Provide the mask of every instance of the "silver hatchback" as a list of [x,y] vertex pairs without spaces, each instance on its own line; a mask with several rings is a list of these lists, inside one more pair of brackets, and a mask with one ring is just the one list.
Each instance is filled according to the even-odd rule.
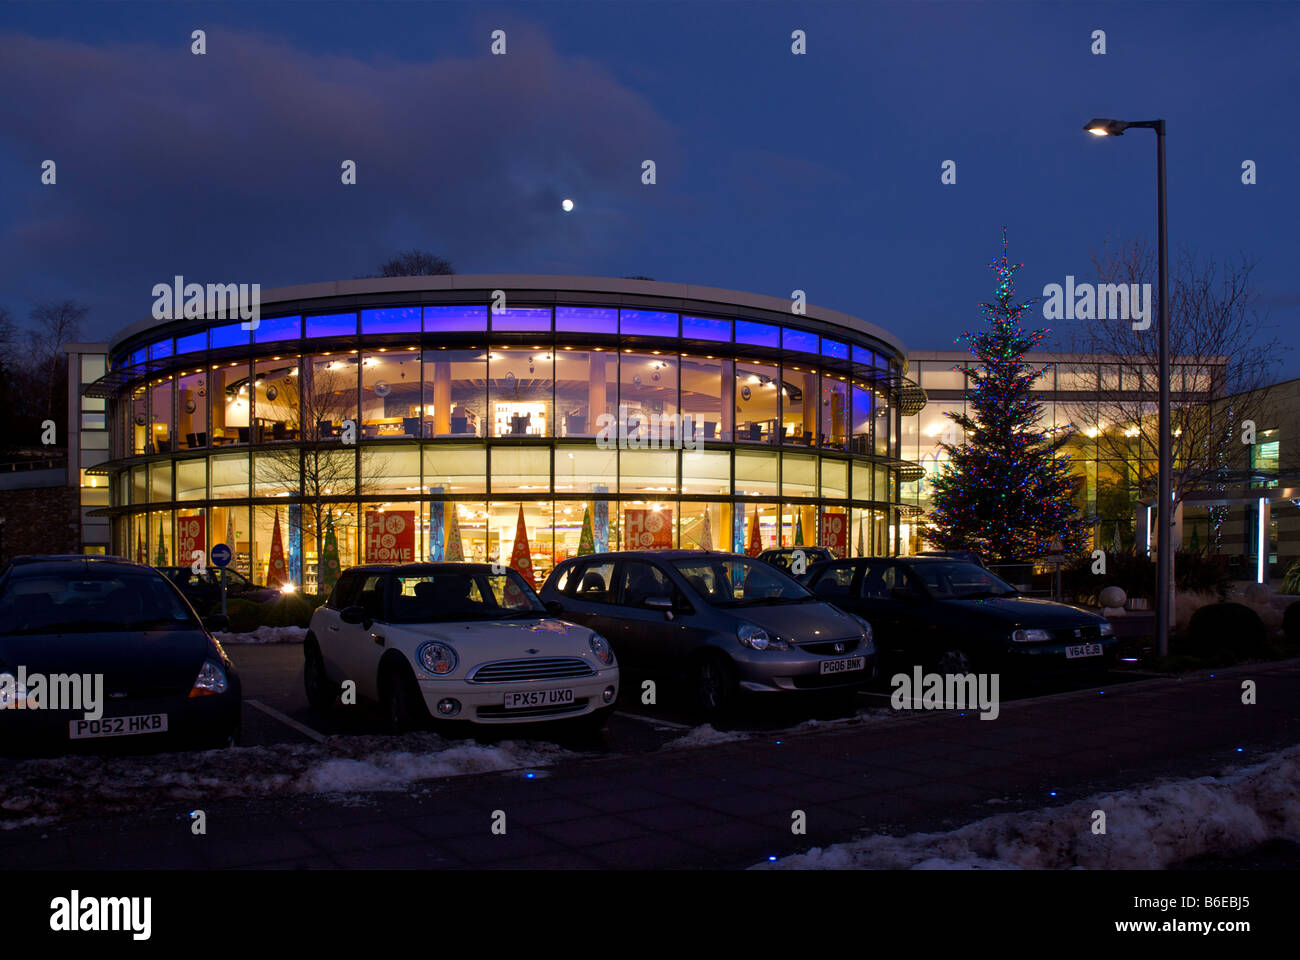
[[785,573],[756,559],[732,554],[696,551],[629,552],[588,555],[563,561],[552,572],[539,594],[554,613],[594,629],[608,639],[625,669],[638,674],[687,676],[697,707],[708,716],[725,710],[741,692],[775,694],[802,691],[852,691],[875,677],[876,653],[869,622],[820,600]]

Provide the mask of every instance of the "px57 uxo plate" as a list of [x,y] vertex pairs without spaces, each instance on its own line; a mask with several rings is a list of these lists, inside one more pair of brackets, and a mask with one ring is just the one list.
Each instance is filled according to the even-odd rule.
[[523,708],[572,704],[575,698],[575,691],[571,688],[517,692],[504,694],[503,705],[504,709],[518,709]]

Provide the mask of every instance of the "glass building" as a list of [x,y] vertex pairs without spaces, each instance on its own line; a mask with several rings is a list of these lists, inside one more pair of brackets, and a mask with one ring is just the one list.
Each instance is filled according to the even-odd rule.
[[841,555],[897,552],[911,507],[900,503],[900,489],[922,471],[900,456],[902,423],[923,407],[926,395],[906,375],[904,348],[890,333],[854,317],[810,306],[802,315],[777,298],[652,281],[530,276],[452,276],[344,281],[264,292],[256,329],[232,319],[145,320],[123,331],[107,347],[107,368],[83,393],[104,400],[109,453],[86,472],[107,487],[108,503],[92,511],[108,519],[112,552],[158,565],[190,563],[193,553],[224,541],[234,552],[232,567],[262,583],[282,579],[316,593],[319,559],[336,544],[341,565],[393,558],[509,561],[525,548],[538,580],[566,556],[632,547],[708,548],[743,552],[782,545],[827,545]]
[[[1047,431],[1070,430],[1072,435],[1059,453],[1070,458],[1078,483],[1074,504],[1091,529],[1091,548],[1127,550],[1146,543],[1144,531],[1138,528],[1139,505],[1154,501],[1158,462],[1154,431],[1159,387],[1153,370],[1144,369],[1142,359],[1031,351],[1025,361],[1045,371],[1031,386],[1043,408],[1039,427]],[[971,412],[967,379],[961,368],[974,364],[969,350],[913,351],[909,356],[909,372],[925,391],[929,402],[915,415],[902,419],[900,456],[920,465],[923,474],[902,486],[902,501],[915,508],[913,516],[921,517],[932,508],[932,479],[947,469],[948,459],[943,443],[962,445],[965,433],[947,414]],[[1224,365],[1175,359],[1171,366],[1171,399],[1176,410],[1200,408],[1223,394]],[[905,518],[900,530],[901,552],[928,549],[922,523]],[[1189,519],[1187,537],[1203,545],[1208,542],[1208,518]],[[1182,447],[1174,442],[1175,470]],[[1137,421],[1146,421],[1146,429],[1136,429]],[[1203,526],[1197,536],[1195,522]]]

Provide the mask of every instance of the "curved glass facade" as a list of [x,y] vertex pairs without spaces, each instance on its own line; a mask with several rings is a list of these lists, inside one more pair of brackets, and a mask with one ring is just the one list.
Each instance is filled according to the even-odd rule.
[[315,593],[320,556],[336,541],[341,566],[391,557],[511,561],[525,542],[538,581],[566,556],[639,546],[736,550],[821,543],[843,554],[895,551],[898,507],[901,353],[894,344],[846,327],[767,310],[648,296],[548,293],[493,311],[490,290],[473,303],[467,291],[377,292],[364,296],[265,301],[257,329],[244,331],[239,322],[190,320],[157,323],[116,341],[98,395],[107,396],[113,458],[97,470],[108,476],[114,552],[156,564],[190,564],[193,552],[225,541],[234,553],[232,567],[262,583],[282,579]]

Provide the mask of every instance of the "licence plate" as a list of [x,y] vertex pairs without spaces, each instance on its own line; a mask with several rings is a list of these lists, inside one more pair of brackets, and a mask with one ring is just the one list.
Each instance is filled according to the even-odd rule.
[[506,693],[504,697],[503,705],[505,709],[512,709],[569,704],[574,703],[574,690],[570,688],[560,689]]
[[80,719],[69,721],[69,739],[81,739],[126,736],[167,732],[168,728],[168,714],[152,714],[123,717],[108,717],[95,720]]
[[821,662],[820,673],[824,675],[863,670],[865,666],[865,657],[856,657],[834,660],[825,660]]
[[1067,659],[1073,659],[1094,656],[1099,656],[1103,653],[1102,645],[1098,643],[1069,646],[1066,647],[1066,655]]

